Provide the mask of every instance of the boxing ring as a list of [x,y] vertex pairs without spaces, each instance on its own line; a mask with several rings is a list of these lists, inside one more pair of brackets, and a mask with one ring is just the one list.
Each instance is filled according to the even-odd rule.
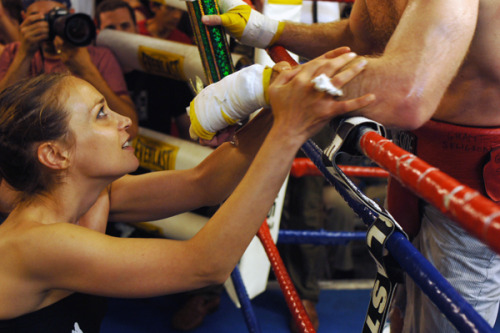
[[[362,119],[347,120],[338,125],[333,143],[324,152],[309,139],[301,148],[324,176],[369,227],[366,237],[370,253],[377,264],[377,275],[363,330],[365,332],[380,332],[383,328],[390,303],[396,284],[402,280],[402,269],[422,290],[457,329],[462,332],[492,332],[492,328],[412,245],[402,229],[387,211],[365,196],[349,179],[335,163],[335,158],[345,142],[349,142],[349,151],[354,148],[376,163],[423,199],[436,207],[456,221],[466,230],[488,245],[498,253],[500,249],[500,243],[494,243],[499,231],[500,208],[488,199],[397,146],[385,138],[383,127],[369,120]],[[302,333],[315,331],[298,295],[288,275],[271,236],[265,220],[257,235],[263,245],[297,327]],[[217,3],[207,0],[187,3],[191,22],[197,34],[198,45],[202,59],[210,58],[214,63],[204,65],[207,77],[214,75],[214,69],[217,65],[217,57],[222,55],[227,46],[218,44],[220,32],[221,27],[206,27],[201,22],[201,14],[219,14]],[[249,332],[261,332],[237,269],[230,275],[236,288]],[[295,61],[283,48],[275,47],[267,50],[273,62],[284,61],[296,65]],[[222,57],[221,66],[226,69],[227,58]]]
[[[289,243],[342,244],[352,240],[366,239],[372,255],[377,263],[378,272],[363,330],[367,332],[380,332],[383,328],[393,288],[400,280],[401,271],[405,271],[457,329],[462,332],[494,332],[491,327],[414,247],[397,223],[387,211],[368,198],[349,180],[348,176],[367,177],[394,177],[421,198],[434,206],[457,222],[467,231],[492,248],[495,252],[500,253],[500,207],[474,190],[460,183],[414,155],[400,148],[384,137],[383,128],[369,120],[358,119],[353,122],[347,119],[339,124],[333,144],[323,151],[312,141],[307,141],[302,148],[308,159],[297,160],[291,171],[292,176],[323,176],[338,192],[369,228],[367,233],[349,233],[318,231],[279,231],[278,242]],[[315,331],[280,257],[267,223],[264,221],[257,235],[263,246],[282,291],[288,307],[300,331],[304,333]],[[199,26],[195,29],[200,39],[197,44],[210,53],[200,52],[203,66],[207,75],[206,82],[214,82],[234,71],[226,44],[220,42],[221,32],[214,27],[209,30],[205,27]],[[261,331],[239,270],[236,266],[231,276],[249,333]],[[364,155],[382,168],[349,167],[336,165],[335,156],[346,148],[351,152]],[[197,7],[195,3],[187,2],[187,9],[192,20],[203,13],[217,13],[218,9],[208,0],[198,2],[198,6],[208,5],[209,9]],[[286,60],[294,65],[295,61],[283,48],[275,47],[267,51],[274,62]],[[143,66],[134,62],[131,67],[144,70]],[[211,43],[214,31],[219,43]],[[191,73],[180,78],[200,76]],[[381,302],[379,296],[385,292],[385,300]],[[193,57],[185,55],[186,60]],[[344,138],[341,133],[348,133]],[[352,0],[336,2],[353,2]],[[199,68],[198,62],[194,67]]]

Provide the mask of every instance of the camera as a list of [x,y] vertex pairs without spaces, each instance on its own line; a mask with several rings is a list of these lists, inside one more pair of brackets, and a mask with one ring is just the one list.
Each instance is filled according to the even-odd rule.
[[95,25],[91,17],[82,13],[71,14],[66,8],[55,8],[45,15],[45,19],[49,25],[49,40],[53,40],[56,35],[59,36],[70,43],[76,46],[88,46],[96,36],[96,30]]

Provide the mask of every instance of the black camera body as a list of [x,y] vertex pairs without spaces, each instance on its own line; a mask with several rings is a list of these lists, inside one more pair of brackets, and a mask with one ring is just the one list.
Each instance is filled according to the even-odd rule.
[[96,36],[96,30],[95,25],[91,17],[82,13],[71,14],[66,8],[55,8],[45,15],[45,19],[49,25],[49,40],[53,40],[56,35],[59,36],[70,43],[76,46],[88,46]]

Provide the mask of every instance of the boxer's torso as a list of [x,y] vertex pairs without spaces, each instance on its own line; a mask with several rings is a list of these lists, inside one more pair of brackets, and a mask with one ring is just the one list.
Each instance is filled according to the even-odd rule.
[[[500,30],[500,0],[479,0],[479,7],[478,22],[470,49],[459,71],[446,92],[433,118],[439,120],[463,125],[495,127],[500,125],[500,35],[496,32]],[[395,29],[409,1],[405,0],[362,0],[351,18],[356,20],[355,30],[364,30],[362,34],[366,41],[378,40],[378,43],[372,45],[374,53],[382,53],[384,48]],[[456,36],[457,40],[462,36]]]

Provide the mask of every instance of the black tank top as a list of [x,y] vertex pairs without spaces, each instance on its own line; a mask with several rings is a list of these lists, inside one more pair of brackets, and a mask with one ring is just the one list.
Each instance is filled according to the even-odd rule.
[[0,320],[0,333],[98,333],[100,330],[100,326],[107,309],[107,298],[77,293],[75,293],[51,305],[34,312],[29,313],[16,318],[5,320]]

